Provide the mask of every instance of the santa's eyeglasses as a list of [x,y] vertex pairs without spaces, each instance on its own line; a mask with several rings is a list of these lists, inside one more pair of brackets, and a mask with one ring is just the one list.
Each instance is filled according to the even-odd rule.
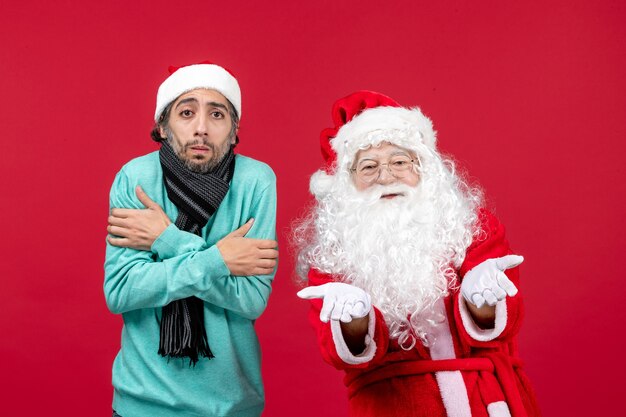
[[399,155],[393,157],[386,163],[380,163],[374,160],[367,159],[358,162],[356,167],[348,169],[351,173],[355,174],[357,178],[364,183],[370,184],[378,180],[381,174],[384,165],[390,174],[397,179],[401,179],[407,176],[411,170],[419,168],[420,162],[418,158],[413,159],[408,156]]

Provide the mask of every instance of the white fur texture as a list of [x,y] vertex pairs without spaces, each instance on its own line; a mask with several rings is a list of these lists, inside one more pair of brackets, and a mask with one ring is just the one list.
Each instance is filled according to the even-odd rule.
[[446,412],[447,417],[472,417],[467,390],[462,375],[460,371],[443,371],[441,372],[436,372],[435,376]]
[[[444,371],[435,373],[436,378],[447,415],[451,417],[471,417],[471,412],[467,390],[463,377],[460,371]],[[453,340],[443,300],[439,300],[435,305],[436,310],[441,312],[443,319],[438,325],[432,327],[431,333],[427,336],[431,341],[429,350],[432,360],[455,359],[456,357]]]
[[[336,172],[340,172],[351,166],[355,154],[361,149],[379,145],[383,142],[389,142],[414,152],[419,155],[427,150],[434,151],[436,147],[436,135],[431,122],[418,108],[411,109],[399,107],[378,107],[365,110],[340,128],[335,138],[330,141],[331,146],[337,155]],[[318,171],[311,179],[311,191],[315,196],[326,193],[330,185],[327,180],[328,175],[323,171]]]
[[198,88],[203,88],[215,90],[222,94],[227,99],[228,99],[235,109],[240,120],[241,118],[241,93],[239,85],[237,81],[230,73],[220,66],[212,64],[199,64],[182,67],[169,76],[160,86],[158,90],[155,114],[155,122],[157,122],[164,108],[182,94]]
[[372,360],[376,352],[376,345],[373,341],[375,329],[375,323],[376,319],[374,310],[371,310],[368,316],[368,331],[365,337],[365,348],[360,354],[356,355],[352,354],[344,339],[340,321],[336,320],[331,320],[330,323],[332,336],[338,356],[345,362],[349,364],[354,365],[366,363]]
[[[447,295],[450,288],[456,285],[454,269],[460,266],[475,233],[476,209],[481,201],[480,191],[471,189],[455,174],[453,162],[443,159],[431,146],[435,140],[427,145],[422,141],[411,143],[411,148],[402,140],[415,132],[410,124],[402,135],[394,124],[392,131],[384,130],[376,137],[414,150],[422,163],[419,169],[420,180],[416,188],[397,183],[386,187],[376,185],[361,193],[355,189],[348,169],[354,156],[341,155],[343,160],[333,176],[319,171],[311,178],[311,190],[318,202],[309,215],[294,230],[294,240],[299,249],[297,269],[300,276],[306,278],[309,267],[340,276],[343,281],[360,287],[371,295],[373,304],[383,312],[392,337],[396,337],[403,348],[411,349],[419,339],[426,345],[428,328],[442,320],[432,307],[438,299]],[[388,201],[379,197],[390,192],[401,192],[405,195]],[[363,148],[347,144],[351,153]],[[355,134],[363,133],[360,128]]]
[[485,342],[493,340],[500,336],[504,330],[507,324],[507,303],[506,299],[497,302],[495,310],[495,321],[494,328],[490,329],[483,329],[478,326],[474,320],[471,313],[468,309],[465,298],[459,295],[458,299],[460,315],[465,329],[469,336],[478,341]]
[[487,407],[489,417],[511,417],[510,411],[506,402],[501,401],[490,403]]

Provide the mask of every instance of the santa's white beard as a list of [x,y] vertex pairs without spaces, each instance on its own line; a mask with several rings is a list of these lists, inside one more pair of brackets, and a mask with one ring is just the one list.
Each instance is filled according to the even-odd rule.
[[[435,182],[423,180],[415,187],[399,184],[386,187],[374,186],[360,193],[348,182],[320,201],[309,221],[314,241],[300,253],[299,261],[323,272],[337,275],[345,282],[358,286],[370,294],[373,304],[383,313],[392,338],[397,338],[401,346],[407,349],[411,349],[418,339],[427,344],[428,327],[441,320],[434,307],[437,300],[447,295],[450,288],[456,284],[454,269],[459,267],[472,238],[475,221],[475,207],[471,199],[466,198],[458,190],[455,179],[451,174]],[[381,199],[381,194],[400,192],[405,195],[389,199]]]

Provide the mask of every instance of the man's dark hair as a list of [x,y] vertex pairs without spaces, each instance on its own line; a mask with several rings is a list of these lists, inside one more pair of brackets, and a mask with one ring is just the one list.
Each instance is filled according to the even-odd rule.
[[[155,141],[159,143],[167,139],[161,136],[159,127],[167,131],[171,110],[173,105],[176,100],[172,100],[162,111],[158,121],[154,126],[150,134],[151,138]],[[239,118],[231,102],[226,98],[227,108],[232,122],[231,129],[229,133],[229,138],[235,137],[235,141],[233,148],[239,143],[239,139],[236,134],[239,124]]]

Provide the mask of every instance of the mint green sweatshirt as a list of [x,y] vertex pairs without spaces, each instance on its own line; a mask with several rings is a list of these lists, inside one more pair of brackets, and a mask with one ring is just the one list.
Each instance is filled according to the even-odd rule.
[[[180,230],[172,223],[155,241],[150,252],[115,247],[107,244],[104,289],[107,304],[111,312],[123,315],[121,348],[113,364],[114,408],[122,417],[192,417],[225,416],[240,417],[259,416],[264,406],[264,393],[260,370],[261,354],[254,323],[266,307],[274,274],[259,276],[231,276],[216,245],[217,241],[244,224],[251,218],[256,219],[246,237],[275,239],[276,199],[275,176],[270,167],[265,164],[237,154],[235,169],[229,190],[221,204],[202,231],[202,237]],[[204,300],[204,321],[210,347],[216,358],[209,360],[202,357],[195,367],[189,367],[189,360],[164,358],[157,354],[159,344],[161,308],[172,301],[192,296]],[[135,186],[140,185],[150,198],[163,208],[173,222],[179,211],[167,197],[157,151],[131,161],[117,174],[110,193],[110,206],[120,208],[144,208],[135,195]]]

